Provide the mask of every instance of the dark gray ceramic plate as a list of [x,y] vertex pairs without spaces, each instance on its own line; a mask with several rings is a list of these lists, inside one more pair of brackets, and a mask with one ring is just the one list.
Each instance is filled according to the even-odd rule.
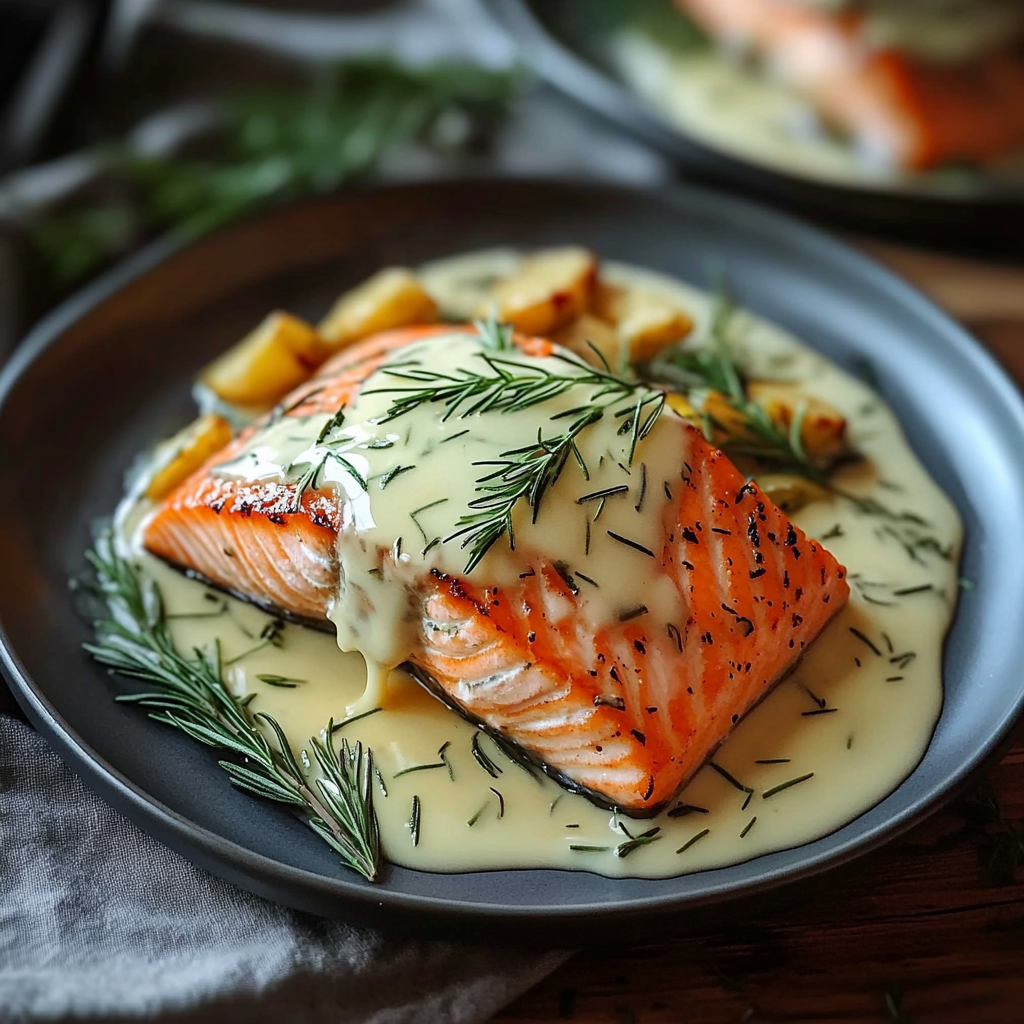
[[[696,180],[734,189],[744,195],[757,197],[852,231],[882,233],[920,243],[925,240],[944,249],[977,250],[1014,257],[1020,255],[1020,224],[1024,211],[1024,188],[981,178],[963,193],[932,193],[910,187],[899,189],[832,183],[806,175],[792,174],[713,147],[669,122],[622,81],[601,57],[603,36],[614,23],[619,2],[605,10],[590,0],[482,0],[483,5],[498,19],[518,45],[520,56],[537,74],[570,97],[628,133],[658,148]],[[671,0],[646,0],[653,3],[671,6]]]
[[[695,921],[698,910],[804,880],[877,846],[922,818],[996,752],[1024,702],[1024,553],[1020,517],[1024,502],[1024,406],[1010,382],[981,348],[921,296],[870,261],[792,220],[714,193],[684,190],[656,193],[583,183],[491,182],[402,186],[284,210],[234,227],[181,251],[152,248],[71,300],[39,327],[0,378],[0,613],[5,667],[22,706],[66,761],[96,790],[153,835],[201,865],[253,891],[313,912],[498,937],[529,931],[544,943],[574,943],[649,934],[654,917],[677,926]],[[132,455],[192,417],[189,387],[194,372],[276,305],[316,319],[338,292],[380,267],[502,244],[532,246],[571,240],[605,254],[705,284],[709,265],[725,264],[744,304],[784,325],[849,368],[871,367],[923,461],[960,508],[968,529],[964,571],[977,588],[964,594],[946,650],[946,705],[926,757],[911,777],[876,808],[823,840],[736,866],[665,880],[611,880],[585,873],[536,870],[444,875],[392,868],[382,883],[372,886],[343,871],[328,848],[290,815],[231,789],[212,754],[111,699],[111,680],[78,649],[87,634],[69,596],[66,579],[80,569],[93,518],[111,512]]]

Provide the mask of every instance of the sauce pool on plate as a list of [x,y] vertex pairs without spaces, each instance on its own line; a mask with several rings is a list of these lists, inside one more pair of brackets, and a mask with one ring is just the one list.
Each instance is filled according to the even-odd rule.
[[[708,764],[654,817],[635,818],[599,806],[515,757],[399,669],[387,668],[403,655],[401,599],[382,588],[373,601],[389,607],[370,636],[353,637],[353,591],[330,610],[339,636],[285,621],[186,576],[142,549],[139,538],[150,507],[130,496],[117,516],[118,544],[140,572],[157,582],[164,597],[169,628],[179,651],[220,641],[226,683],[237,696],[253,695],[249,709],[273,716],[301,755],[303,738],[321,734],[329,719],[341,724],[334,734],[372,749],[377,769],[375,803],[385,860],[411,867],[443,872],[552,866],[621,876],[662,877],[728,864],[819,838],[872,807],[910,773],[923,755],[942,705],[941,653],[957,594],[961,527],[956,512],[911,452],[893,415],[870,389],[771,324],[739,312],[735,332],[738,360],[753,378],[791,381],[844,414],[848,445],[863,458],[837,467],[829,479],[835,489],[790,514],[792,521],[845,566],[851,597],[788,677],[732,730]],[[441,261],[422,267],[417,275],[448,317],[465,320],[476,310],[492,281],[516,267],[518,254],[498,250]],[[423,485],[412,471],[398,475],[385,493],[390,500],[352,513],[369,517],[363,536],[407,534],[407,513],[431,481],[459,508],[471,500],[472,481],[454,479],[442,445]],[[701,327],[713,313],[710,296],[661,275],[606,262],[601,277],[610,287],[641,288],[685,307]],[[272,473],[300,457],[310,440],[281,419],[223,473]],[[612,582],[594,601],[641,605],[648,582],[612,543],[595,561]],[[553,513],[535,544],[585,543],[575,524]],[[516,412],[490,441],[492,458],[517,436]],[[382,445],[355,468],[368,476],[397,453]],[[356,398],[369,403],[368,417],[379,416],[390,397],[379,394]],[[423,547],[444,528],[422,516]],[[469,358],[457,337],[447,339],[457,364]],[[480,562],[501,574],[496,544]],[[395,419],[393,448],[402,449],[405,424]],[[341,470],[333,482],[345,489],[348,474]],[[345,569],[358,565],[359,552],[352,551]]]

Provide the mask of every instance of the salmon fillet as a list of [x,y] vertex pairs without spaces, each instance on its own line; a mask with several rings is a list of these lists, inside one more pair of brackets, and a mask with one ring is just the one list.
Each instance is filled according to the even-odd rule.
[[[741,718],[787,673],[849,597],[845,572],[822,546],[806,536],[693,427],[667,410],[662,417],[678,437],[679,462],[661,516],[661,548],[651,554],[649,573],[671,579],[685,614],[679,623],[653,629],[644,617],[609,623],[587,621],[575,587],[558,564],[534,564],[510,586],[486,586],[435,569],[407,583],[420,629],[408,659],[413,674],[452,707],[519,747],[564,785],[633,815],[654,814],[698,770]],[[324,489],[296,495],[293,484],[220,479],[213,469],[242,449],[257,423],[172,492],[147,522],[142,539],[147,550],[251,601],[322,622],[342,577],[335,544],[344,523],[344,498]],[[276,415],[297,416],[329,412],[351,403],[361,384],[395,348],[452,328],[435,326],[387,332],[354,346],[336,357],[285,401]],[[546,355],[553,347],[540,339],[518,340],[529,354]],[[380,564],[389,574],[401,573],[394,550],[379,551]]]
[[986,162],[1008,155],[1024,145],[1024,57],[1007,45],[965,61],[939,65],[889,47],[869,47],[861,30],[863,15],[855,11],[833,12],[816,6],[777,0],[677,0],[681,7],[718,41],[748,45],[763,57],[770,68],[806,94],[826,117],[871,151],[884,153],[899,167],[922,170],[954,162]]

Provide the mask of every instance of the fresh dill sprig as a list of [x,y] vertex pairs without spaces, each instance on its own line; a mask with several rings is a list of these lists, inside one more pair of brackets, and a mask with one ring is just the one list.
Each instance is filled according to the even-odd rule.
[[[312,784],[296,761],[283,730],[271,716],[247,709],[253,695],[238,698],[225,686],[219,642],[197,650],[193,658],[183,657],[175,647],[166,623],[160,591],[155,582],[141,578],[116,552],[110,532],[100,533],[87,557],[93,569],[93,589],[103,606],[103,616],[94,622],[95,642],[83,646],[96,660],[119,673],[155,684],[155,690],[118,696],[118,700],[145,708],[153,719],[180,730],[201,743],[241,758],[244,763],[226,759],[219,762],[236,786],[271,800],[292,806],[340,856],[344,864],[373,882],[379,875],[381,862],[379,831],[370,788],[374,770],[372,751],[343,739],[340,752],[333,745],[333,722],[328,724],[326,742],[314,737],[309,741],[321,774]],[[275,735],[276,746],[257,728],[261,722]]]

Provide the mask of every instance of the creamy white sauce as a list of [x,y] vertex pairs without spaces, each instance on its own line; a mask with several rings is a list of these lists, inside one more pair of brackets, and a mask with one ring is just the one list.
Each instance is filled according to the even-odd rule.
[[[132,537],[144,506],[127,504],[119,519],[121,535],[135,562],[163,589],[173,636],[183,650],[218,638],[223,646],[228,684],[239,694],[256,692],[251,708],[275,716],[297,747],[328,724],[384,701],[384,709],[353,721],[340,734],[371,746],[387,787],[387,796],[376,794],[384,854],[392,862],[426,870],[451,871],[544,866],[596,871],[608,875],[659,877],[727,864],[818,838],[857,816],[890,792],[916,766],[928,743],[942,704],[941,648],[955,602],[961,526],[956,512],[911,453],[891,412],[866,387],[771,325],[743,314],[742,357],[753,375],[799,381],[848,416],[851,444],[866,456],[865,464],[842,471],[839,479],[848,491],[928,519],[926,534],[951,552],[948,560],[923,547],[911,559],[903,545],[885,532],[886,521],[838,499],[812,504],[793,516],[797,524],[824,543],[848,569],[853,592],[848,607],[836,618],[793,674],[733,731],[714,760],[752,793],[741,791],[710,767],[704,768],[671,806],[690,803],[705,810],[641,822],[612,815],[544,778],[536,779],[504,757],[486,736],[480,743],[500,774],[493,778],[472,755],[474,727],[438,702],[400,671],[392,672],[388,692],[366,700],[366,670],[359,654],[341,652],[333,636],[289,624],[281,647],[257,645],[268,616],[249,605],[214,593],[139,551]],[[498,252],[442,262],[423,268],[423,281],[445,309],[464,314],[480,299],[477,281],[516,262],[514,253]],[[605,263],[603,274],[612,283],[638,283],[668,292],[703,320],[708,314],[708,296],[656,274]],[[659,839],[620,858],[614,851],[626,838],[623,827],[634,835],[659,826]],[[406,514],[397,498],[368,529],[405,529],[387,517]],[[280,466],[286,441],[283,434],[258,456],[266,467]],[[408,824],[414,794],[422,807],[419,844],[414,846]],[[438,752],[445,743],[453,777],[445,766],[398,775],[406,768],[439,763]],[[298,680],[291,689],[266,684],[259,675]],[[813,778],[771,794],[773,787],[813,772]],[[371,460],[394,449],[362,449],[372,476]],[[900,596],[894,592],[927,585],[932,589]],[[402,648],[383,646],[384,663]],[[621,579],[621,587],[643,586],[643,580]],[[435,548],[420,558],[449,556]],[[572,850],[573,846],[609,848],[602,851]]]
[[701,142],[732,155],[796,175],[841,184],[955,195],[970,194],[987,181],[1021,182],[1024,178],[1024,154],[1008,157],[985,167],[984,172],[953,168],[922,172],[903,171],[877,152],[860,150],[849,140],[829,132],[822,126],[814,107],[792,87],[754,67],[709,50],[673,53],[646,35],[628,31],[610,43],[611,61],[625,81],[669,120]]

